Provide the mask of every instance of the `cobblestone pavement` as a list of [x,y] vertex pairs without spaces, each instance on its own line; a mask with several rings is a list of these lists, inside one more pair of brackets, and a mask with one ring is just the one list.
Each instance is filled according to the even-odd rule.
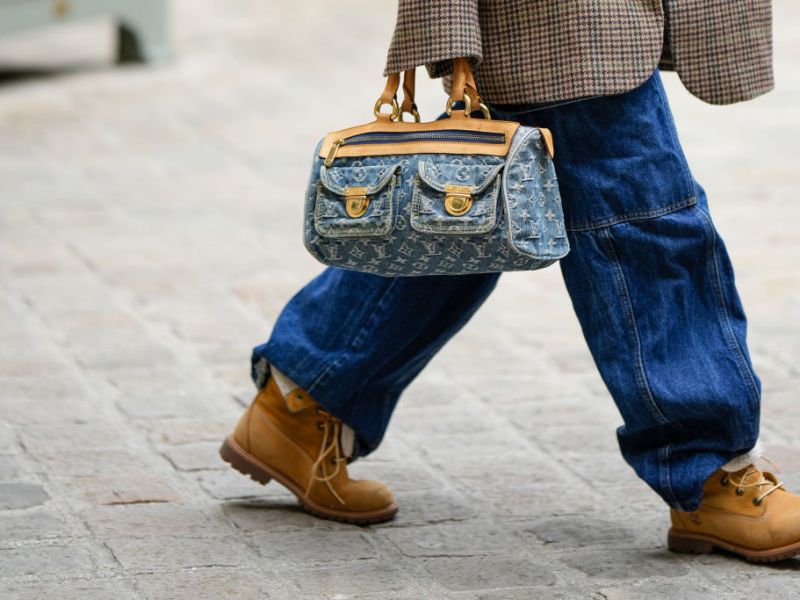
[[[621,422],[585,347],[557,269],[506,276],[484,309],[406,392],[384,446],[352,471],[388,482],[403,505],[396,522],[364,529],[316,520],[299,511],[291,496],[275,484],[263,488],[227,469],[215,452],[252,394],[247,365],[249,349],[266,336],[282,305],[319,268],[299,243],[300,205],[312,146],[324,131],[369,120],[393,19],[394,3],[179,0],[174,4],[176,60],[154,68],[110,66],[111,29],[104,21],[0,40],[0,325],[0,596],[5,599],[373,598],[377,599],[682,598],[799,598],[800,559],[763,567],[720,555],[686,558],[665,550],[666,509],[619,458],[613,431]],[[792,488],[800,490],[800,413],[796,388],[800,381],[800,274],[797,152],[800,75],[797,71],[799,8],[792,0],[779,0],[776,8],[779,91],[750,104],[715,109],[690,97],[671,75],[666,77],[683,140],[738,268],[738,283],[749,314],[752,353],[764,383],[764,442]],[[444,105],[438,84],[425,82],[420,103],[430,117]]]

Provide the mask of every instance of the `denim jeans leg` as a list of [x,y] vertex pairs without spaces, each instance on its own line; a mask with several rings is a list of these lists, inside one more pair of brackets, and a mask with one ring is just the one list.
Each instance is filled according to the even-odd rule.
[[627,93],[556,106],[520,108],[517,118],[526,125],[550,127],[556,142],[555,164],[572,251],[560,265],[585,337],[602,376],[625,421],[618,433],[621,452],[637,473],[674,508],[692,509],[698,504],[705,478],[732,458],[750,450],[758,437],[760,385],[751,368],[745,340],[745,317],[735,289],[732,269],[725,248],[711,221],[703,190],[695,183],[683,152],[658,71],[643,85]]
[[357,435],[356,455],[367,455],[380,443],[401,392],[414,379],[433,356],[471,317],[494,289],[499,276],[494,274],[389,278],[329,267],[293,297],[279,316],[268,342],[255,348],[253,354],[254,378],[258,386],[265,367],[270,363],[307,390],[323,406],[350,426]]
[[745,339],[746,319],[734,285],[733,272],[725,247],[710,219],[704,193],[698,186],[698,203],[661,216],[569,233],[573,251],[561,264],[563,275],[584,334],[601,374],[625,421],[617,433],[622,454],[635,471],[674,508],[693,511],[698,506],[704,481],[723,464],[753,447],[758,438],[760,385],[750,363]]

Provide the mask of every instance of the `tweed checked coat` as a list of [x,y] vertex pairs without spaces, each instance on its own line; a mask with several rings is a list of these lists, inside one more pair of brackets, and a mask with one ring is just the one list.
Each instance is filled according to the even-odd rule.
[[502,104],[547,102],[627,92],[645,81],[657,67],[675,69],[690,92],[709,103],[724,104],[747,100],[773,88],[771,0],[572,0],[399,0],[398,18],[390,48],[385,75],[425,64],[432,77],[447,75],[452,57],[472,57],[479,92],[486,101]]

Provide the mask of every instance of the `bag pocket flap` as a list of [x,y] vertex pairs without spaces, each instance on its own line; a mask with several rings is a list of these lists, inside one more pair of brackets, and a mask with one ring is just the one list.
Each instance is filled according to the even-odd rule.
[[497,224],[500,181],[499,175],[504,165],[503,161],[491,164],[436,163],[429,160],[419,162],[412,198],[410,227],[418,232],[430,234],[483,235],[493,230]]
[[346,188],[365,187],[365,195],[374,195],[387,185],[401,164],[388,164],[390,165],[366,166],[334,167],[328,168],[323,165],[320,169],[320,181],[325,188],[338,195],[344,196]]
[[505,164],[501,163],[494,165],[490,164],[468,165],[457,163],[436,164],[429,160],[419,162],[418,173],[421,179],[430,187],[439,192],[445,192],[445,186],[452,185],[462,185],[472,187],[472,194],[480,194],[491,184]]
[[367,166],[356,164],[350,166],[320,167],[320,177],[317,185],[314,214],[314,227],[319,235],[330,238],[371,237],[380,237],[389,234],[395,226],[396,214],[394,194],[400,167],[399,163],[384,165]]

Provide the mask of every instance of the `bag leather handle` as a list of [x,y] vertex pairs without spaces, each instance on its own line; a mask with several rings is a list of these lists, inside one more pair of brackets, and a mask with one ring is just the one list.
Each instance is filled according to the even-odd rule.
[[[402,120],[402,114],[407,113],[414,115],[415,121],[420,122],[420,117],[414,100],[415,88],[415,69],[409,69],[403,73],[403,102],[399,106],[397,102],[397,93],[400,83],[400,73],[395,73],[389,74],[385,87],[375,105],[374,113],[377,119],[388,119],[393,121],[399,118]],[[391,113],[381,112],[380,109],[383,105],[390,105],[392,109]]]
[[[491,118],[488,108],[483,104],[479,95],[472,70],[468,59],[464,58],[455,58],[453,61],[453,80],[451,88],[451,94],[446,104],[446,111],[448,115],[452,116],[452,112],[456,112],[458,116],[469,117],[473,109],[478,108],[482,111],[484,118],[489,119]],[[455,102],[464,102],[464,109],[459,111],[453,111],[452,108]]]
[[415,77],[416,69],[410,69],[405,72],[403,78],[403,100],[400,106],[400,118],[402,119],[402,114],[409,113],[414,117],[415,122],[420,122],[420,116],[415,101]]
[[[446,111],[451,118],[469,117],[473,107],[479,107],[483,113],[485,118],[490,118],[488,109],[481,101],[476,85],[469,60],[465,58],[453,58],[453,82],[450,95],[446,105]],[[397,92],[400,85],[400,73],[392,73],[388,75],[386,85],[381,95],[375,105],[374,113],[377,119],[394,121],[402,118],[403,114],[408,113],[414,116],[415,121],[419,122],[420,118],[415,102],[415,77],[416,69],[412,68],[403,72],[403,100],[401,105],[397,103]],[[455,102],[464,102],[464,110],[451,110]],[[389,105],[393,108],[391,113],[380,112],[380,108],[384,105]]]
[[[399,117],[400,111],[396,96],[400,81],[400,73],[390,73],[387,78],[386,86],[376,102],[374,108],[374,114],[377,119],[393,121]],[[387,113],[380,110],[383,105],[389,105],[393,108],[391,113]]]
[[463,101],[466,93],[469,92],[476,104],[480,102],[473,73],[468,59],[464,58],[455,58],[453,61],[453,80],[451,92],[451,98],[455,101]]

